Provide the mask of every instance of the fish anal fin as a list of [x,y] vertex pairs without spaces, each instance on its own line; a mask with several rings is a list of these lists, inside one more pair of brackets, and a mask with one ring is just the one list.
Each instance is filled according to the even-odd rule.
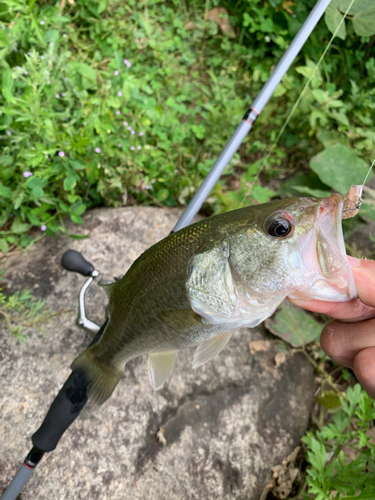
[[203,365],[203,364],[217,356],[226,345],[232,336],[233,332],[229,332],[217,335],[205,341],[198,346],[194,354],[193,361],[193,368],[196,368]]
[[176,351],[172,350],[171,351],[167,351],[152,353],[148,353],[148,368],[149,376],[152,387],[156,390],[160,389],[172,371],[173,367],[176,357]]
[[88,394],[91,400],[99,404],[104,403],[111,395],[121,377],[122,371],[104,363],[96,356],[98,346],[94,345],[88,348],[79,356],[75,359],[71,366],[72,370],[82,370],[89,382],[88,389]]

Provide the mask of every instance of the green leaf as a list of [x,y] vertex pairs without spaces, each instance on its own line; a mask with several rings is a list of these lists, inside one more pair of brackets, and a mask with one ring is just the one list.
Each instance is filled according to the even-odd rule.
[[31,224],[33,224],[35,226],[40,226],[41,223],[40,222],[39,218],[34,215],[28,212],[27,217]]
[[4,197],[2,198],[11,199],[12,197],[12,193],[10,189],[9,188],[5,186],[0,182],[0,196]]
[[6,239],[1,238],[0,241],[0,251],[4,253],[7,253],[9,249],[9,246],[6,240]]
[[320,89],[314,89],[313,88],[312,93],[314,97],[320,104],[326,102],[328,99],[328,94],[327,92]]
[[79,202],[72,206],[71,207],[71,211],[77,215],[80,215],[84,213],[86,209],[86,205],[81,202]]
[[293,346],[296,347],[309,343],[319,338],[323,326],[317,322],[312,316],[305,312],[285,305],[281,305],[273,320],[266,322],[267,329],[268,327],[271,332],[280,337]]
[[318,398],[318,402],[327,409],[330,410],[337,410],[341,408],[341,402],[339,397],[337,393],[333,391],[327,391],[322,394],[322,396]]
[[330,196],[332,192],[323,190],[310,188],[307,186],[302,186],[296,185],[291,187],[291,189],[295,190],[300,193],[302,193],[315,198],[326,198]]
[[64,179],[63,185],[65,190],[68,191],[69,191],[73,188],[74,188],[79,178],[75,175],[70,175]]
[[105,11],[107,8],[107,0],[100,0],[98,5],[98,9],[97,11],[98,15]]
[[11,103],[17,102],[13,95],[13,84],[14,86],[12,75],[12,71],[9,69],[4,69],[2,72],[2,93],[6,101],[7,101]]
[[358,36],[371,36],[375,35],[375,5],[371,5],[365,9],[360,11],[354,16],[353,21],[353,27]]
[[83,63],[79,63],[77,66],[77,70],[80,75],[81,73],[82,79],[82,83],[85,89],[97,88],[96,71],[88,65]]
[[0,165],[6,167],[14,164],[14,157],[10,155],[1,155],[0,158]]
[[89,235],[80,235],[72,234],[68,234],[69,237],[75,240],[80,240],[85,239],[89,237]]
[[74,214],[76,213],[71,213],[73,214],[70,214],[70,217],[73,222],[79,224],[83,224],[83,222],[82,218],[78,215]]
[[359,214],[362,217],[366,217],[370,219],[375,221],[375,208],[371,205],[365,202],[363,202],[360,209]]
[[198,139],[203,139],[205,135],[206,131],[206,129],[204,125],[192,125],[192,127],[191,128],[194,133]]
[[311,169],[315,172],[323,183],[345,195],[349,190],[352,185],[361,184],[366,176],[369,167],[365,161],[355,155],[352,150],[345,146],[337,143],[336,145],[329,147],[311,159],[310,164]]
[[18,220],[15,220],[12,225],[11,227],[11,231],[14,233],[19,234],[27,232],[30,229],[31,225],[26,223],[24,223]]
[[[350,9],[348,13],[350,15],[354,15],[363,10],[373,5],[373,0],[355,0]],[[352,0],[339,0],[338,2],[338,6],[341,12],[344,14],[352,2]]]
[[269,201],[271,197],[275,195],[274,191],[266,187],[264,187],[260,185],[256,185],[252,190],[251,195],[251,197],[255,200],[260,203],[265,203]]
[[[339,0],[332,0],[328,6],[325,12],[325,17],[324,17],[326,24],[328,28],[331,32],[333,34],[336,30],[343,19],[343,16],[339,8]],[[343,40],[347,39],[346,38],[346,28],[345,21],[343,21],[336,35]]]

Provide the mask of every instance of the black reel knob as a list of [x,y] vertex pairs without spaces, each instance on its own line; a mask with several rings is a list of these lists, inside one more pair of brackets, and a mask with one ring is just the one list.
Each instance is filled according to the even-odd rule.
[[91,276],[92,272],[95,270],[94,266],[90,263],[86,261],[82,254],[74,250],[68,250],[62,257],[61,261],[61,265],[67,270],[73,272],[77,272],[85,276]]

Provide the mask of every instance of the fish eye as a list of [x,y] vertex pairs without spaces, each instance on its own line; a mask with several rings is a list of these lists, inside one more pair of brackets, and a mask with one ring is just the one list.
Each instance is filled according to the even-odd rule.
[[283,215],[279,214],[273,214],[266,222],[266,229],[268,234],[274,237],[283,238],[291,234],[293,230],[293,225],[291,221]]

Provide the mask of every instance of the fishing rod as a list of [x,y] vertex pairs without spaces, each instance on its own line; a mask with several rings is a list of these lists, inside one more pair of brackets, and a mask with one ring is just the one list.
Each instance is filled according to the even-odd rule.
[[[311,12],[265,84],[247,112],[204,181],[190,202],[172,231],[175,232],[190,224],[222,174],[272,95],[278,85],[329,5],[332,0],[318,0]],[[15,500],[18,495],[45,453],[54,450],[63,434],[78,416],[88,400],[87,391],[89,382],[82,370],[73,370],[51,405],[42,424],[32,437],[33,447],[20,468],[4,493],[0,500]],[[80,253],[73,251],[69,251],[63,256],[62,264],[67,270],[79,273],[90,278],[80,292],[80,309],[79,324],[97,332],[90,345],[95,344],[100,338],[105,328],[107,321],[100,327],[89,321],[85,315],[83,295],[88,286],[99,273],[92,264],[88,263]]]

